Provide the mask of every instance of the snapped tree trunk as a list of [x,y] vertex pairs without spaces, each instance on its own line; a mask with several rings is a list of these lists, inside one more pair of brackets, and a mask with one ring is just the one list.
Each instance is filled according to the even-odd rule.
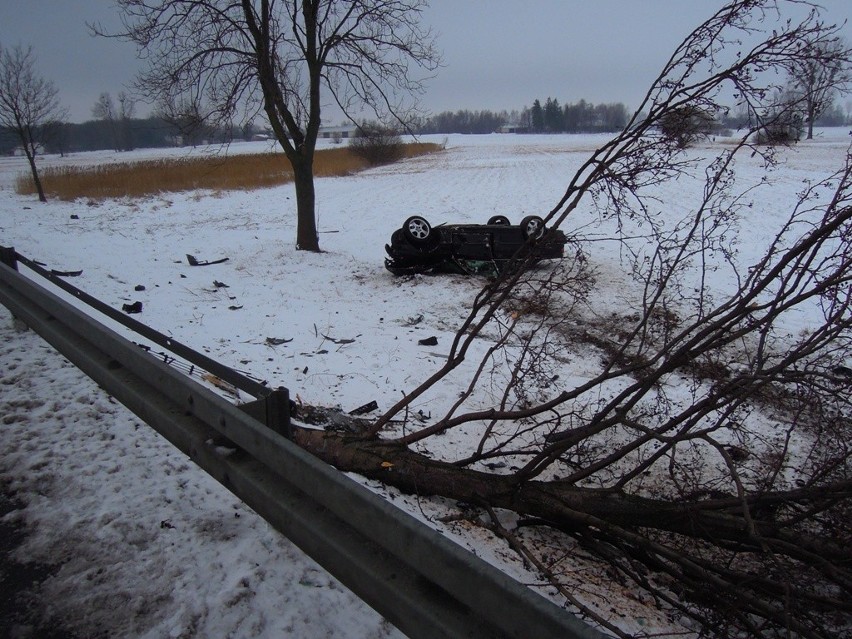
[[[342,472],[353,472],[397,488],[406,493],[427,496],[436,495],[476,505],[508,509],[523,516],[536,518],[564,531],[606,525],[627,529],[646,528],[722,543],[740,544],[743,550],[763,544],[782,543],[791,557],[817,552],[829,561],[842,561],[846,554],[844,548],[828,539],[795,535],[778,527],[774,522],[748,518],[743,515],[741,502],[734,496],[710,500],[675,500],[646,498],[606,489],[582,488],[557,480],[518,482],[516,476],[482,472],[427,458],[399,444],[339,433],[294,427],[293,442]],[[780,499],[780,494],[766,494],[751,505],[758,510],[761,499],[770,504]]]
[[318,252],[319,246],[315,217],[315,192],[313,178],[312,159],[292,162],[297,205],[297,249]]

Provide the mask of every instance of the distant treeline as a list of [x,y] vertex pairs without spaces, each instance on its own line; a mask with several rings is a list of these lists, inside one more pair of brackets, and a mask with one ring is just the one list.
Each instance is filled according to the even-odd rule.
[[[418,128],[419,133],[460,133],[467,134],[490,133],[502,130],[520,133],[605,133],[621,131],[633,115],[623,103],[593,104],[581,99],[577,102],[560,105],[557,99],[547,98],[543,104],[538,99],[534,100],[533,105],[520,111],[502,112],[461,110],[454,112],[445,112],[429,117]],[[817,126],[844,126],[852,124],[852,118],[838,105],[833,105],[814,121]],[[734,110],[727,114],[721,115],[715,125],[722,128],[739,128],[748,124],[748,116],[746,112]]]
[[[139,148],[157,148],[177,146],[187,146],[205,143],[217,143],[249,138],[254,134],[254,127],[250,126],[239,128],[222,129],[199,124],[194,124],[171,121],[158,117],[151,117],[143,119],[92,120],[80,124],[72,123],[52,123],[42,128],[38,136],[43,153],[65,153],[101,150],[127,151]],[[0,155],[11,155],[21,143],[11,130],[0,129]]]
[[[128,151],[138,148],[155,148],[225,142],[252,138],[259,130],[251,124],[242,127],[216,128],[192,121],[179,122],[158,117],[99,119],[80,124],[53,123],[43,128],[39,136],[42,153],[63,153],[100,150]],[[419,134],[487,134],[501,131],[520,133],[604,133],[620,131],[627,123],[632,114],[623,103],[595,104],[583,100],[562,105],[556,99],[548,98],[542,103],[537,99],[527,109],[508,111],[471,110],[447,111],[430,116],[413,128]],[[852,124],[850,117],[839,105],[833,105],[814,122],[818,126],[844,126]],[[744,113],[733,111],[714,122],[717,127],[734,129],[746,125],[748,118]],[[11,155],[20,144],[12,131],[0,128],[0,155]]]
[[[452,133],[471,134],[484,134],[497,132],[502,127],[512,121],[512,114],[505,111],[495,112],[486,110],[478,111],[461,110],[454,112],[447,111],[430,116],[417,127],[417,132],[421,134],[448,134]],[[518,112],[513,112],[516,118]]]
[[629,116],[628,108],[623,103],[603,104],[596,105],[582,100],[576,103],[560,106],[556,99],[548,98],[543,106],[537,98],[531,106],[520,111],[502,112],[461,110],[454,112],[445,112],[434,115],[425,120],[418,129],[420,133],[462,133],[466,134],[489,133],[505,130],[534,133],[551,132],[583,133],[596,132],[613,132],[621,130],[627,123]]

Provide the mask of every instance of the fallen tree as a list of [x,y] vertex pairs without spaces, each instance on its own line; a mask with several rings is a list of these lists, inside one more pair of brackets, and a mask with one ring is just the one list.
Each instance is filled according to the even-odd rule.
[[[571,257],[555,268],[537,268],[524,256],[479,292],[441,367],[374,422],[351,421],[349,433],[296,428],[294,440],[331,464],[419,495],[442,495],[486,515],[491,527],[565,595],[567,602],[616,636],[631,636],[611,618],[572,595],[565,554],[556,562],[517,534],[522,528],[546,526],[607,564],[611,578],[648,594],[650,600],[696,636],[805,637],[852,636],[852,501],[850,387],[852,380],[852,156],[834,174],[810,178],[785,216],[766,222],[766,241],[747,263],[737,253],[741,220],[771,186],[771,180],[742,181],[736,163],[759,162],[769,176],[779,149],[757,145],[755,134],[796,108],[772,82],[794,59],[838,48],[813,45],[838,41],[836,26],[823,24],[816,8],[801,2],[738,0],[728,4],[690,34],[676,50],[624,131],[590,155],[545,220],[551,229],[563,228],[579,206],[595,210],[611,241],[617,241],[637,293],[622,312],[599,309],[586,237],[573,232]],[[718,147],[714,158],[689,152],[660,125],[686,108],[716,114],[728,95],[754,115],[752,126]],[[442,415],[415,420],[413,405],[444,384],[457,399]],[[430,442],[453,431],[479,442],[450,460],[430,455]],[[693,202],[660,203],[660,186],[678,177],[697,181]],[[590,362],[584,379],[561,380],[557,371],[572,352]],[[502,508],[522,516],[511,531],[501,516]],[[684,215],[674,221],[655,209],[676,206]],[[802,12],[806,14],[788,22],[786,11]]]

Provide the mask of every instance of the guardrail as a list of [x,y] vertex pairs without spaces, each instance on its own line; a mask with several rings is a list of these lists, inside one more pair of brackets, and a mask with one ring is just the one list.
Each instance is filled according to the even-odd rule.
[[[0,248],[0,302],[103,388],[161,434],[404,633],[413,638],[472,637],[603,639],[604,635],[329,466],[293,444],[286,437],[163,362],[16,270],[17,262],[24,259],[11,249]],[[220,436],[232,441],[240,451],[229,454],[213,443]],[[279,401],[266,402],[274,423],[286,410]]]

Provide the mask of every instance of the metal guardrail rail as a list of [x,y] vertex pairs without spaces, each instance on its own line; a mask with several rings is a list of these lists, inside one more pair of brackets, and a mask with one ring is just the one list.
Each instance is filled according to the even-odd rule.
[[[13,268],[16,252],[3,248],[0,263],[0,302],[120,402],[150,425],[399,629],[412,638],[470,638],[604,639],[601,633],[316,458],[216,394],[151,355]],[[222,436],[234,443],[238,450],[227,454],[213,442]]]
[[0,247],[0,260],[10,265],[23,264],[30,270],[97,311],[101,314],[126,327],[135,333],[166,349],[196,366],[211,373],[240,390],[257,398],[265,397],[271,393],[272,389],[192,349],[178,341],[136,320],[127,314],[114,308],[67,282],[59,275],[37,262],[15,252],[13,248]]

